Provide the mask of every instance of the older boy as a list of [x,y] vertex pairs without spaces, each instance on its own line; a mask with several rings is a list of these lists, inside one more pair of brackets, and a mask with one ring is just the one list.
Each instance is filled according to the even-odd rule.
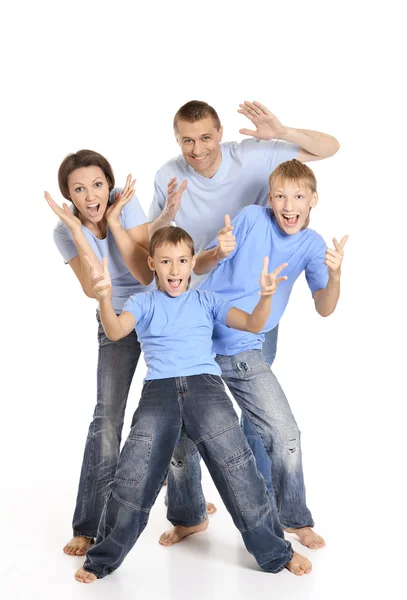
[[88,583],[105,576],[118,568],[146,526],[151,508],[162,486],[174,448],[183,430],[196,444],[235,523],[241,533],[247,548],[265,571],[276,573],[286,567],[295,574],[302,575],[311,571],[311,562],[293,552],[290,543],[285,541],[273,500],[266,488],[264,478],[258,473],[253,456],[239,425],[238,418],[224,389],[212,349],[212,332],[214,323],[259,333],[264,327],[270,312],[272,296],[285,276],[277,277],[286,265],[281,265],[270,275],[267,270],[268,258],[264,259],[260,282],[261,286],[260,298],[250,314],[234,307],[220,295],[205,291],[188,290],[191,272],[195,262],[192,238],[181,228],[167,227],[155,232],[151,239],[149,265],[155,273],[158,289],[130,297],[119,317],[111,306],[111,284],[105,258],[103,275],[94,279],[94,290],[100,301],[100,317],[107,336],[115,341],[129,334],[135,327],[143,350],[148,370],[139,405],[134,415],[130,433],[123,447],[102,515],[96,544],[88,550],[84,566],[75,574],[78,581]]

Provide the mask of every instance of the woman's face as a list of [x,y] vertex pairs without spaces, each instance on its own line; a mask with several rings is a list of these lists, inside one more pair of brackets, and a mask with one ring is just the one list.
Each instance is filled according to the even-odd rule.
[[97,166],[90,166],[76,169],[68,176],[68,185],[70,198],[85,220],[94,224],[98,223],[103,217],[107,207],[109,196],[109,184],[101,168]]

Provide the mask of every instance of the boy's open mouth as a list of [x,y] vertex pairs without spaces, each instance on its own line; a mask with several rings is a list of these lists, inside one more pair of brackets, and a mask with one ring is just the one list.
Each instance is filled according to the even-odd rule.
[[183,279],[168,279],[169,284],[172,289],[177,289],[180,287],[182,280]]
[[93,217],[97,216],[100,208],[100,204],[98,203],[95,203],[87,205],[87,210],[90,216]]
[[284,214],[282,215],[286,225],[289,227],[294,227],[296,226],[298,222],[299,216],[298,214]]

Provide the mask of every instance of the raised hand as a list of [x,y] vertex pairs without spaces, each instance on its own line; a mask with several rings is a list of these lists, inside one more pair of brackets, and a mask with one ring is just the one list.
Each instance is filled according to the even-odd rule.
[[82,224],[79,218],[73,214],[66,203],[62,203],[62,208],[55,202],[47,191],[45,191],[44,194],[45,199],[50,207],[54,212],[60,219],[68,228],[72,233],[82,230]]
[[184,180],[181,184],[177,190],[177,180],[175,176],[168,182],[167,197],[164,209],[166,216],[172,220],[174,220],[179,208],[181,200],[182,195],[185,190],[187,186],[187,180]]
[[282,281],[287,280],[287,276],[277,277],[280,273],[289,263],[284,263],[275,269],[272,273],[268,273],[269,258],[265,255],[263,262],[263,267],[260,278],[260,282],[261,290],[259,293],[260,296],[266,296],[271,295],[275,293],[279,285]]
[[326,252],[325,263],[328,267],[328,271],[329,277],[340,277],[340,270],[344,255],[344,247],[347,241],[349,236],[345,235],[339,243],[336,238],[333,238],[333,242],[335,249],[328,248]]
[[118,222],[123,207],[130,201],[133,196],[135,192],[135,188],[136,180],[132,180],[132,176],[130,173],[127,177],[125,186],[121,193],[116,191],[116,195],[114,203],[109,206],[106,211],[106,217],[107,221],[110,225],[113,223]]
[[236,247],[236,237],[232,233],[234,228],[231,224],[231,220],[229,215],[225,213],[224,221],[225,219],[225,227],[221,229],[218,233],[218,250],[220,259],[227,258]]
[[285,128],[275,115],[268,110],[265,106],[256,101],[253,102],[245,101],[244,104],[240,104],[240,109],[237,111],[242,114],[252,121],[252,123],[256,126],[256,130],[240,129],[239,132],[244,135],[248,135],[256,138],[266,140],[279,139],[279,136],[285,132]]
[[99,300],[104,299],[112,299],[112,286],[110,274],[108,270],[108,262],[106,257],[103,257],[102,262],[102,267],[100,270],[100,263],[98,267],[97,267],[92,263],[86,254],[84,257],[90,269],[91,283],[95,295]]

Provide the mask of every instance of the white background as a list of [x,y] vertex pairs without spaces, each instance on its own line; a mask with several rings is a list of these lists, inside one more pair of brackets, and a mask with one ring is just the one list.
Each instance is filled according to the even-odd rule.
[[[405,304],[406,158],[404,33],[399,2],[203,2],[148,3],[124,2],[39,2],[15,2],[2,8],[1,143],[2,217],[1,256],[2,271],[1,494],[0,590],[5,598],[133,598],[140,594],[165,598],[238,598],[259,597],[315,599],[366,598],[402,595],[405,500],[402,494],[405,478]],[[259,573],[243,546],[206,473],[204,479],[208,498],[217,502],[219,510],[207,532],[175,548],[163,549],[155,541],[167,524],[160,497],[145,533],[118,573],[91,586],[78,585],[72,575],[83,560],[64,556],[60,550],[68,538],[84,443],[95,400],[97,345],[94,301],[86,298],[53,244],[52,230],[56,220],[42,196],[46,188],[58,202],[57,168],[66,154],[84,148],[98,150],[112,163],[119,186],[130,171],[137,179],[137,193],[146,211],[152,198],[154,172],[178,151],[172,132],[172,117],[180,105],[193,98],[207,101],[219,111],[226,141],[240,140],[238,129],[249,125],[235,110],[244,99],[259,99],[287,125],[331,132],[342,145],[336,157],[313,165],[319,184],[320,201],[310,224],[328,240],[349,233],[343,272],[342,296],[336,313],[328,319],[318,318],[304,280],[298,282],[281,325],[275,370],[301,428],[309,505],[328,546],[319,552],[303,551],[314,563],[313,575],[297,579],[286,571],[276,576]],[[145,366],[139,366],[130,395],[125,435],[139,394]]]

